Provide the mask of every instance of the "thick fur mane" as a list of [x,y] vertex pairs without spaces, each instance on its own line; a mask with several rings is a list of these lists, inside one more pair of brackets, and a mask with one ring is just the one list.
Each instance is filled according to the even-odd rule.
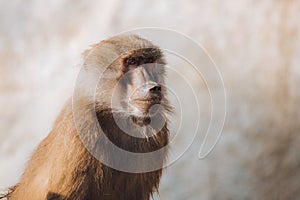
[[[161,50],[150,42],[135,35],[120,35],[103,41],[96,45],[90,50],[84,53],[84,62],[72,97],[65,105],[57,118],[51,131],[45,139],[41,142],[29,161],[19,183],[10,189],[8,193],[2,197],[11,200],[18,200],[22,199],[29,200],[112,200],[149,200],[151,195],[158,189],[159,182],[167,156],[169,137],[167,114],[171,113],[172,109],[166,97],[166,90],[164,83],[165,69],[156,65],[156,62],[165,64]],[[125,67],[123,58],[125,54],[138,56],[143,63],[153,64],[152,68],[139,68],[138,75],[144,82],[137,81],[137,76],[127,83],[120,80],[120,75],[124,77]],[[155,87],[140,89],[140,94],[134,97],[136,101],[141,101],[144,97],[143,106],[136,102],[136,108],[129,104],[130,96],[137,88],[146,83],[155,83]]]
[[[68,102],[56,121],[64,122],[56,124],[51,132],[48,136],[38,147],[39,151],[35,152],[31,159],[20,183],[11,189],[9,193],[4,196],[8,199],[14,199],[14,195],[26,198],[32,197],[32,193],[38,191],[43,193],[36,195],[36,199],[58,199],[62,200],[103,199],[115,200],[130,199],[134,200],[147,199],[158,189],[159,182],[162,172],[162,168],[152,172],[140,173],[130,173],[117,170],[105,165],[95,158],[85,147],[76,129],[73,116],[71,103]],[[155,151],[167,145],[169,137],[169,132],[166,123],[159,132],[150,137],[134,137],[125,133],[119,128],[115,122],[116,117],[123,123],[128,123],[128,115],[120,113],[113,115],[110,109],[103,109],[97,111],[96,115],[98,123],[109,140],[121,148],[128,151],[138,153],[142,153]],[[108,159],[113,160],[115,155],[105,149],[106,145],[102,143],[101,137],[97,137],[98,139],[95,151],[99,152]],[[32,179],[28,179],[28,173],[37,174],[44,172],[46,173],[43,181],[47,182],[46,188],[49,190],[45,192],[43,185],[39,185],[40,188],[34,188],[40,177]],[[153,162],[160,162],[162,167],[165,161],[167,151],[141,164],[150,164]],[[85,128],[90,129],[89,126],[93,123],[91,118],[86,116],[92,116],[91,113],[85,115],[85,120],[84,124]],[[149,125],[147,128],[137,125],[135,128],[143,134],[143,131],[157,131]],[[49,157],[49,160],[39,159],[46,155],[51,155],[55,151],[60,151],[56,158]],[[28,191],[28,187],[32,187],[32,191]],[[69,126],[61,126],[61,124],[68,124]],[[49,145],[48,140],[54,141]],[[90,137],[96,138],[91,133]],[[44,168],[50,169],[49,171],[42,169]],[[127,160],[128,164],[132,161]]]

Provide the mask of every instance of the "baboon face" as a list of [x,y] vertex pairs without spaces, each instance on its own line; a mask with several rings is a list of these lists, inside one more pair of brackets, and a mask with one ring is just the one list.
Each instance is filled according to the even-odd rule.
[[[126,111],[136,116],[144,116],[149,114],[149,110],[152,106],[161,104],[164,98],[165,93],[164,82],[164,64],[160,50],[156,48],[144,48],[131,51],[129,54],[122,56],[120,61],[121,69],[120,77],[118,79],[117,89],[118,95],[113,96],[113,100],[120,102],[121,108]],[[117,98],[114,100],[114,96]]]
[[[159,107],[159,111],[170,111],[171,109],[166,98],[166,90],[164,82],[165,72],[165,60],[161,50],[149,41],[134,35],[120,35],[105,40],[96,45],[90,50],[84,53],[84,66],[89,75],[87,81],[92,83],[97,82],[97,87],[96,91],[92,90],[96,104],[96,109],[100,110],[105,108],[112,109],[113,112],[122,112],[133,116],[142,117],[146,117],[153,115],[152,111]],[[99,70],[101,73],[95,73]],[[89,87],[88,83],[85,88]]]

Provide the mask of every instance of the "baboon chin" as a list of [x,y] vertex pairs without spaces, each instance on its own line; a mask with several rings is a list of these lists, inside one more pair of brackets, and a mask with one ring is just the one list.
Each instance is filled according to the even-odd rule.
[[[112,200],[148,200],[153,193],[157,191],[163,167],[166,161],[169,138],[166,115],[172,110],[166,98],[166,88],[164,83],[166,62],[160,49],[147,40],[131,34],[112,37],[97,44],[83,54],[84,61],[82,67],[84,72],[88,74],[86,82],[94,82],[94,84],[82,84],[79,88],[67,102],[57,118],[49,135],[41,142],[31,158],[18,184],[11,188],[6,198],[12,200],[40,200],[44,199],[79,200],[107,199]],[[141,157],[139,161],[129,157],[121,157],[108,148],[108,140],[117,148],[127,152],[139,154],[159,151],[146,159]],[[123,170],[117,167],[120,163],[129,170]],[[95,128],[100,126],[102,133]],[[150,169],[143,171],[143,167]],[[91,85],[95,89],[89,89]]]

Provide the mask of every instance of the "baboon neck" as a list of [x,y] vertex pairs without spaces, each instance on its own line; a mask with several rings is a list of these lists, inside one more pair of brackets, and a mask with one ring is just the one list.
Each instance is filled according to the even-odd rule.
[[[133,117],[124,113],[115,113],[108,109],[97,112],[97,118],[100,126],[102,130],[106,137],[108,137],[110,141],[119,147],[125,150],[133,152],[140,153],[152,152],[158,150],[168,144],[169,133],[167,127],[167,123],[162,124],[161,127],[157,128],[148,123],[150,119]],[[157,116],[156,120],[160,120],[163,122],[162,116]],[[141,121],[140,123],[137,123],[137,119]]]

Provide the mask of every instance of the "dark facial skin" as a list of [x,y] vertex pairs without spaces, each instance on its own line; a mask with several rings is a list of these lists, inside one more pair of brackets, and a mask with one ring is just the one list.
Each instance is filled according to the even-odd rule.
[[152,106],[156,104],[160,104],[164,96],[163,83],[164,68],[164,64],[161,60],[160,53],[157,49],[148,48],[150,49],[144,49],[137,51],[135,51],[122,59],[122,71],[123,73],[120,82],[124,95],[122,95],[122,99],[126,99],[126,104],[123,104],[123,108],[130,111],[135,115],[139,116],[143,115],[147,115],[149,110]]

